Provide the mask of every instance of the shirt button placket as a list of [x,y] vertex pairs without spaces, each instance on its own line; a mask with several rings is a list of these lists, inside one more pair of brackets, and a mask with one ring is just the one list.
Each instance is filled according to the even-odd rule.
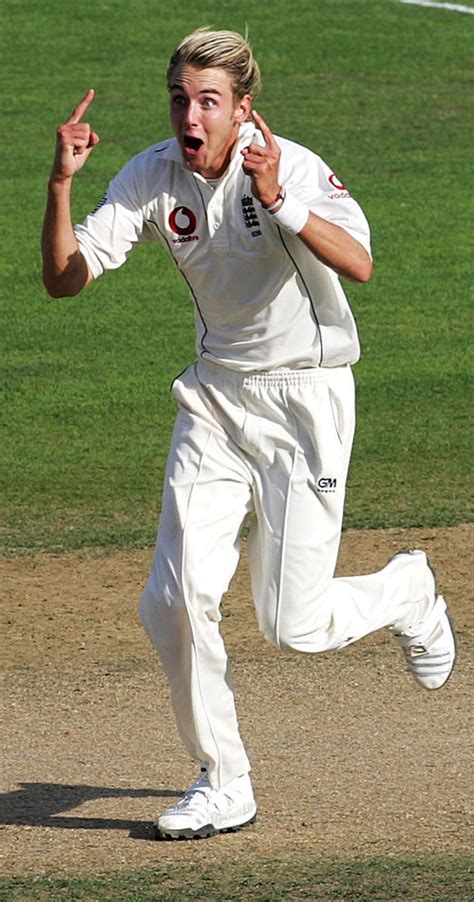
[[219,253],[226,253],[228,250],[228,244],[226,232],[224,225],[223,204],[223,197],[219,198],[213,198],[210,203],[208,208],[209,222],[211,234],[214,233],[212,239],[213,248]]

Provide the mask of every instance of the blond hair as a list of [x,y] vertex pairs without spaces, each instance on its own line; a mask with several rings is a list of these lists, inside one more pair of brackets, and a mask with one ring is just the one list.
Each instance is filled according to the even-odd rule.
[[248,37],[235,32],[224,30],[216,31],[206,28],[200,28],[183,39],[171,56],[167,72],[167,83],[170,88],[172,74],[178,65],[185,64],[199,68],[222,68],[229,72],[231,77],[235,96],[240,99],[247,94],[254,96],[258,93],[261,84],[259,66],[254,58],[252,49],[248,41]]

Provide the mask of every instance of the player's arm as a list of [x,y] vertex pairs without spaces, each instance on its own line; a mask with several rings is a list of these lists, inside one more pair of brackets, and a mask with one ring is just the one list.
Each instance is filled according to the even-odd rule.
[[58,128],[55,156],[48,184],[48,196],[43,225],[41,245],[43,264],[43,282],[49,294],[54,297],[76,296],[93,278],[85,259],[81,252],[73,230],[71,214],[71,197],[73,177],[83,167],[94,147],[99,141],[99,137],[91,128],[89,124],[81,121],[94,97],[94,91],[90,89],[66,122]]
[[288,219],[288,230],[297,235],[317,258],[340,275],[352,281],[367,282],[372,272],[372,262],[369,255],[363,246],[343,229],[312,212],[298,199],[285,194],[279,182],[280,149],[270,130],[262,118],[254,111],[253,116],[264,137],[265,145],[254,143],[242,151],[244,158],[243,169],[251,176],[253,194],[277,221],[282,217],[282,226],[284,221]]
[[339,275],[352,281],[361,282],[367,282],[372,274],[372,261],[365,248],[344,229],[329,222],[311,211],[306,224],[298,234],[298,236],[315,256],[326,265],[330,267]]

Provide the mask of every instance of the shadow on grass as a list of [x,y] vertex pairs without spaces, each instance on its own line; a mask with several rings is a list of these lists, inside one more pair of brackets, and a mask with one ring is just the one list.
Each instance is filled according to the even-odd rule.
[[172,798],[183,795],[183,790],[157,790],[145,788],[121,788],[94,786],[80,784],[72,785],[41,783],[20,783],[22,788],[0,795],[0,824],[45,827],[80,830],[128,830],[130,838],[138,840],[153,840],[152,825],[150,821],[112,818],[64,816],[63,812],[76,808],[85,803],[99,799],[122,798]]

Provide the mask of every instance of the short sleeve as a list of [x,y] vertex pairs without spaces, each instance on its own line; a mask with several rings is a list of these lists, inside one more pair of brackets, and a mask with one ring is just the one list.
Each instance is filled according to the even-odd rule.
[[360,206],[330,167],[317,155],[303,147],[281,139],[282,149],[281,178],[285,188],[307,204],[315,214],[330,222],[343,228],[371,254],[370,228],[366,217]]
[[110,183],[104,196],[94,211],[87,216],[83,223],[73,228],[81,251],[95,279],[105,271],[118,268],[124,263],[135,246],[149,239],[146,227],[143,205],[140,200],[140,185],[135,160],[131,160]]

